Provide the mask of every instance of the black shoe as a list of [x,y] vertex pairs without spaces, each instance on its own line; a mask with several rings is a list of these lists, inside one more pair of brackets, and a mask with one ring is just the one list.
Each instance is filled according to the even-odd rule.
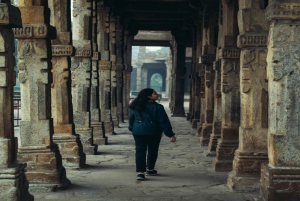
[[136,180],[144,180],[145,178],[145,174],[143,174],[139,173],[136,178]]
[[149,169],[146,173],[146,175],[151,176],[157,175],[157,171],[155,170],[153,170],[149,171]]

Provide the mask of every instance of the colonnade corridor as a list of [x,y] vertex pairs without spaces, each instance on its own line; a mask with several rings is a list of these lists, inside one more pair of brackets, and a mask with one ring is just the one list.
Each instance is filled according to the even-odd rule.
[[[161,201],[247,201],[259,196],[259,192],[253,193],[234,193],[229,191],[226,186],[228,176],[228,172],[212,172],[212,157],[205,157],[204,154],[208,147],[201,147],[197,136],[195,136],[195,129],[192,129],[190,123],[182,117],[171,117],[167,101],[161,101],[170,117],[173,128],[177,136],[177,143],[171,143],[167,137],[163,136],[160,147],[158,159],[156,167],[159,175],[155,176],[149,176],[143,181],[139,181],[135,180],[136,176],[135,169],[135,158],[134,141],[132,135],[127,129],[127,121],[120,124],[120,128],[116,128],[116,135],[110,135],[108,145],[98,147],[98,155],[87,155],[87,167],[79,170],[67,170],[67,177],[72,181],[72,185],[66,190],[55,192],[33,192],[36,201],[64,201],[68,200],[77,201]],[[185,109],[187,112],[189,102],[185,101]]]

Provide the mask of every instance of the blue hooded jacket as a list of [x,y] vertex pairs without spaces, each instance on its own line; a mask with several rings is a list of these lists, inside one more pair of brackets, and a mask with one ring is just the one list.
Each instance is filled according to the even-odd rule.
[[172,130],[172,126],[171,125],[168,117],[163,106],[162,105],[155,102],[147,102],[146,106],[144,111],[139,111],[131,109],[129,119],[129,125],[128,129],[132,132],[133,135],[158,135],[163,133],[161,132],[164,132],[166,136],[171,137],[175,135]]

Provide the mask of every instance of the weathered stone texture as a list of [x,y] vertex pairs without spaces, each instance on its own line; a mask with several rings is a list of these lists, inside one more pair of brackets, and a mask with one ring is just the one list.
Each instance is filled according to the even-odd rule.
[[70,72],[70,56],[73,55],[73,46],[70,45],[71,41],[71,36],[69,24],[68,14],[70,14],[70,9],[66,0],[61,1],[51,1],[49,4],[50,9],[54,15],[51,15],[51,22],[56,28],[56,38],[51,41],[52,45],[52,65],[53,81],[51,85],[52,101],[52,115],[54,126],[54,132],[53,141],[58,144],[60,152],[62,156],[63,163],[65,167],[72,167],[77,168],[85,166],[85,154],[82,150],[82,145],[79,136],[75,134],[72,116],[68,112],[72,112],[71,97],[71,88],[70,81],[71,83]]
[[[24,28],[14,30],[18,39],[18,58],[19,80],[21,84],[22,114],[22,120],[20,123],[20,131],[21,145],[18,156],[20,161],[27,162],[28,165],[26,174],[30,183],[31,190],[54,190],[58,188],[65,188],[71,183],[66,177],[65,170],[62,164],[62,159],[57,147],[52,141],[53,124],[50,120],[51,116],[51,102],[50,74],[50,70],[48,54],[48,50],[49,38],[47,30],[49,26],[45,24],[45,20],[48,16],[44,12],[45,8],[36,2],[19,1],[22,17],[22,21],[32,25],[26,25],[23,27],[30,26],[37,28],[32,30],[39,30],[32,35],[27,35],[28,32],[22,32]],[[35,17],[29,18],[29,14]]]
[[93,139],[93,130],[90,124],[90,110],[89,106],[91,83],[92,59],[92,42],[89,35],[91,28],[89,19],[92,15],[91,10],[92,5],[91,2],[83,1],[75,1],[73,5],[73,30],[72,34],[73,44],[75,48],[75,54],[71,61],[72,87],[72,92],[73,112],[75,127],[75,132],[80,135],[83,145],[83,149],[86,154],[95,154],[97,151],[97,145],[94,144]]
[[[299,156],[299,115],[299,81],[300,76],[298,68],[299,58],[297,53],[299,50],[299,34],[300,23],[297,21],[281,21],[281,19],[299,19],[294,15],[295,9],[295,5],[299,6],[299,4],[279,4],[274,3],[268,6],[267,13],[268,19],[273,20],[270,24],[267,63],[267,72],[269,84],[269,113],[268,150],[269,164],[262,167],[261,178],[261,189],[262,197],[266,200],[272,200],[276,201],[282,199],[295,200],[299,199],[300,189],[298,188],[299,184],[297,177],[299,170],[300,163]],[[278,6],[283,9],[284,12],[278,10]]]
[[15,59],[13,55],[14,51],[14,41],[12,27],[17,27],[21,26],[21,17],[20,12],[16,7],[0,2],[0,12],[2,16],[0,20],[0,146],[1,150],[0,159],[0,200],[12,201],[19,200],[24,200],[33,201],[33,196],[28,193],[28,181],[25,175],[26,164],[17,161],[17,140],[14,136],[13,111],[13,87],[15,84],[15,72],[13,68],[15,64]]

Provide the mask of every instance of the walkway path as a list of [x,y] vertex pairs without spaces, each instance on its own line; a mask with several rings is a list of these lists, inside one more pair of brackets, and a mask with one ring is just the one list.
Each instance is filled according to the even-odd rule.
[[[199,140],[195,135],[196,131],[192,129],[190,123],[184,118],[177,118],[171,117],[171,122],[178,141],[174,143],[169,142],[169,138],[164,136],[161,143],[159,156],[156,168],[159,174],[158,176],[147,177],[147,180],[141,181],[136,181],[134,141],[132,135],[127,129],[127,124],[121,124],[121,127],[116,130],[117,135],[109,136],[109,145],[99,147],[99,155],[87,155],[87,161],[88,167],[80,170],[68,170],[67,177],[72,181],[72,186],[67,190],[56,192],[39,193],[33,192],[36,201],[64,201],[68,200],[77,201],[252,201],[254,197],[258,197],[259,192],[251,193],[237,193],[229,192],[226,187],[227,177],[227,173],[219,173],[211,172],[211,164],[212,158],[204,156],[203,152],[208,148],[199,146]],[[168,113],[167,102],[163,102]]]

